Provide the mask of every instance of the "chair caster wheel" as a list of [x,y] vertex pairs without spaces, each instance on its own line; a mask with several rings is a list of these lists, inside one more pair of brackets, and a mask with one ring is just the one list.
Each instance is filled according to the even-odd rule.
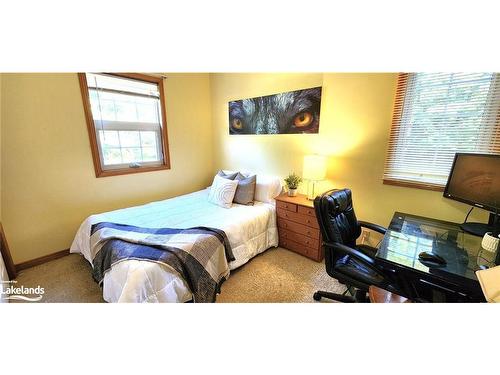
[[313,295],[313,299],[316,301],[320,301],[322,297],[321,296],[318,292],[315,292]]

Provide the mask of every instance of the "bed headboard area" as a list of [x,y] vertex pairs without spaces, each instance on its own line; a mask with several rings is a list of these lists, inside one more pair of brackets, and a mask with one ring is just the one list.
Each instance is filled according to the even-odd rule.
[[[275,197],[282,193],[283,187],[282,179],[278,176],[268,175],[258,173],[251,171],[242,170],[238,172],[240,172],[245,176],[257,175],[256,179],[255,200],[267,203],[273,203]],[[229,174],[236,173],[237,171],[222,169],[223,173]]]
[[[3,283],[13,279],[16,277],[16,272],[8,246],[6,238],[1,223],[0,224],[0,282],[0,289],[3,289],[7,284]],[[0,303],[5,302],[4,295],[3,293],[0,293]]]

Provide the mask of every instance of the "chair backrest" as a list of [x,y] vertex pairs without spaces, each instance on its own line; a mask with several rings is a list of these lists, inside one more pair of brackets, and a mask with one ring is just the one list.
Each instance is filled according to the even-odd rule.
[[321,195],[316,197],[314,201],[315,212],[319,223],[322,236],[325,241],[341,243],[352,248],[356,247],[356,239],[361,235],[361,228],[356,217],[352,202],[352,194],[350,189],[336,189],[325,192]]

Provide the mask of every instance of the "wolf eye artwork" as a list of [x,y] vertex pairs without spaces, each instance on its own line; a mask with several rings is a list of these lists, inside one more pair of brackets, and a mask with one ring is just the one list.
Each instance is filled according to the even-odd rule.
[[320,109],[322,87],[311,88],[248,99],[238,100],[229,102],[229,134],[233,135],[254,134],[286,134],[319,133]]

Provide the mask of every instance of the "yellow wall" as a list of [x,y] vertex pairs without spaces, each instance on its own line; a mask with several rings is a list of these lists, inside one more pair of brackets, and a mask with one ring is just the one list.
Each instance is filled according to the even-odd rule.
[[[442,193],[410,188],[382,185],[382,175],[391,121],[397,74],[390,73],[380,74],[264,74],[211,74],[212,121],[214,128],[214,168],[247,169],[262,173],[276,174],[284,177],[292,171],[302,174],[302,158],[304,154],[315,153],[329,155],[328,172],[329,181],[323,182],[319,188],[325,190],[330,187],[351,187],[358,217],[387,226],[395,210],[461,222],[469,206],[443,198]],[[262,135],[228,136],[228,101],[311,87],[323,85],[320,127],[319,135]],[[479,218],[485,220],[484,211]]]
[[1,169],[2,165],[1,161],[2,157],[1,148],[2,141],[1,143],[2,123],[2,73],[0,73],[0,221],[1,223],[2,215],[2,204],[1,200],[2,190],[1,175],[2,177]]
[[18,263],[61,250],[69,247],[79,225],[90,214],[167,198],[203,188],[209,185],[213,176],[211,111],[210,102],[210,83],[208,74],[169,74],[165,82],[167,118],[171,163],[171,170],[101,178],[95,178],[77,74],[3,74],[2,81],[2,198],[3,221],[14,261]]

